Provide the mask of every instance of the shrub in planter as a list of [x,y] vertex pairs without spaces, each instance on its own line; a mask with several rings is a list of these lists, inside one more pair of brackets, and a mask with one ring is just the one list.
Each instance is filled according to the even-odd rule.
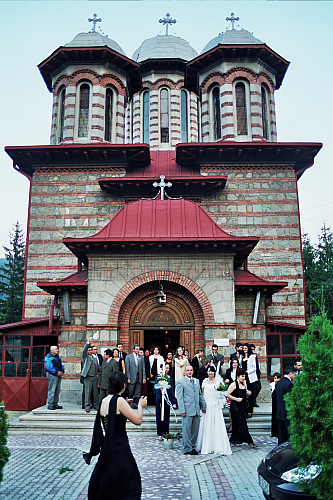
[[9,428],[7,421],[7,415],[5,411],[4,410],[0,410],[0,483],[2,482],[3,476],[3,469],[9,459],[10,453],[6,445],[7,444],[8,426]]

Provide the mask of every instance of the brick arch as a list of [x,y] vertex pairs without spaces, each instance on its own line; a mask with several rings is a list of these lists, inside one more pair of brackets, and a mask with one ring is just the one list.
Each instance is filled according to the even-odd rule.
[[69,76],[70,84],[71,86],[75,86],[78,82],[82,80],[86,80],[90,81],[93,85],[98,85],[99,83],[99,77],[97,72],[91,69],[87,68],[83,68],[76,70],[72,73]]
[[125,86],[124,86],[122,81],[116,75],[108,73],[105,73],[99,77],[100,84],[104,89],[108,83],[114,86],[117,90],[119,95],[124,95],[125,93]]
[[[120,340],[128,349],[132,330],[134,325],[131,325],[131,317],[133,320],[133,314],[139,303],[146,299],[151,300],[157,293],[159,289],[159,280],[162,280],[164,291],[167,296],[167,304],[163,307],[168,307],[168,296],[186,305],[194,319],[194,326],[188,327],[182,325],[181,330],[189,328],[192,332],[193,340],[192,348],[197,349],[204,345],[204,326],[205,320],[211,320],[207,311],[207,307],[211,309],[210,305],[202,291],[197,298],[193,293],[193,288],[199,288],[190,280],[176,273],[155,271],[136,277],[128,283],[129,287],[126,284],[117,295],[110,309],[109,321],[118,327]],[[119,302],[117,309],[114,306],[118,298]],[[207,300],[206,309],[202,306]],[[192,283],[192,289],[186,281]],[[137,328],[142,329],[140,326]]]
[[224,76],[222,72],[214,72],[207,75],[207,76],[204,80],[201,85],[202,92],[204,93],[208,93],[211,87],[216,84],[220,85],[220,86],[224,84],[225,80]]
[[160,78],[153,83],[152,88],[154,90],[158,90],[160,87],[165,86],[169,87],[172,90],[176,89],[176,85],[175,82],[168,78]]
[[110,309],[109,318],[109,323],[118,324],[119,318],[120,310],[128,296],[139,287],[147,283],[160,281],[172,283],[179,285],[188,291],[196,300],[202,311],[203,317],[203,321],[210,323],[214,322],[214,316],[212,308],[205,294],[199,286],[190,279],[178,273],[167,271],[153,271],[151,272],[142,274],[134,278],[123,286],[114,299]]
[[260,72],[258,75],[257,81],[258,85],[260,85],[264,82],[267,86],[270,93],[273,94],[275,89],[274,83],[273,82],[271,78],[265,73],[264,72]]
[[59,88],[63,85],[67,88],[69,85],[69,79],[68,75],[64,74],[58,77],[53,87],[53,95],[57,95]]
[[225,83],[232,83],[235,79],[240,78],[244,78],[250,82],[248,83],[256,83],[257,78],[257,74],[252,70],[248,68],[244,67],[235,67],[228,70],[225,74]]

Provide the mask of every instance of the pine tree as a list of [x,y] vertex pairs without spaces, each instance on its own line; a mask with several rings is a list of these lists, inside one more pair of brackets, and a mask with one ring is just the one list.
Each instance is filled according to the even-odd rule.
[[304,468],[313,463],[323,468],[317,478],[312,481],[304,481],[301,487],[315,495],[320,500],[327,500],[332,499],[333,483],[333,425],[332,382],[331,375],[333,371],[333,326],[322,306],[321,313],[313,317],[308,330],[300,339],[298,343],[298,348],[302,358],[303,370],[301,374],[295,377],[293,391],[285,397],[288,414],[290,421],[290,435],[293,448],[300,461],[297,467]]
[[22,320],[23,294],[24,277],[25,249],[24,236],[18,221],[13,227],[13,232],[10,233],[10,248],[4,247],[5,253],[5,263],[0,269],[0,324],[4,324],[17,322]]

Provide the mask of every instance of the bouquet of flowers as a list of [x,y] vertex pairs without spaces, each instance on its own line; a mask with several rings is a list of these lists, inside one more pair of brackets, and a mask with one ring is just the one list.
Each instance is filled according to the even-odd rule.
[[176,440],[180,440],[182,436],[183,435],[179,432],[175,432],[177,433],[171,433],[163,434],[163,438],[167,440],[172,439]]
[[169,378],[167,374],[162,374],[164,375],[160,375],[157,379],[157,383],[155,384],[155,388],[160,389],[168,389],[171,387],[169,383]]
[[228,388],[228,386],[223,384],[224,383],[221,383],[215,387],[216,391],[217,391],[218,403],[219,408],[223,409],[224,405],[225,407],[227,402],[226,397],[226,392]]

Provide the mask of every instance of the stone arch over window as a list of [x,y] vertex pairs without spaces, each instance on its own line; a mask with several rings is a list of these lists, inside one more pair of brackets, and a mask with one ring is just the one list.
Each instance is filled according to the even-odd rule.
[[149,144],[150,140],[150,92],[147,88],[143,91],[142,98],[142,137],[143,143],[148,144]]
[[188,128],[189,115],[188,111],[189,107],[189,98],[188,93],[185,89],[181,89],[181,142],[185,143],[188,142]]
[[117,101],[117,95],[114,89],[108,84],[105,89],[105,93],[104,116],[104,140],[108,142],[115,142],[115,136],[114,138],[115,132],[115,121]]
[[213,140],[220,140],[222,136],[221,131],[221,106],[220,89],[220,85],[214,85],[211,89],[211,107],[212,125],[213,129],[212,132]]
[[262,116],[263,138],[267,140],[268,142],[270,139],[270,131],[269,127],[270,123],[269,114],[269,93],[268,89],[265,84],[261,84],[261,100]]
[[58,129],[57,138],[57,142],[59,143],[63,142],[64,138],[65,115],[66,90],[65,86],[61,86],[59,90],[58,97],[58,122],[57,131]]
[[159,105],[160,121],[159,119],[160,125],[160,144],[168,144],[171,142],[170,131],[170,89],[167,87],[162,87],[159,91]]
[[251,134],[250,103],[250,90],[248,80],[235,80],[233,83],[234,105],[235,134],[236,137],[240,138],[244,137],[248,138]]
[[75,113],[76,131],[76,135],[79,140],[85,140],[89,139],[90,131],[91,108],[92,94],[92,86],[90,82],[82,81],[78,83],[76,91],[76,108]]

